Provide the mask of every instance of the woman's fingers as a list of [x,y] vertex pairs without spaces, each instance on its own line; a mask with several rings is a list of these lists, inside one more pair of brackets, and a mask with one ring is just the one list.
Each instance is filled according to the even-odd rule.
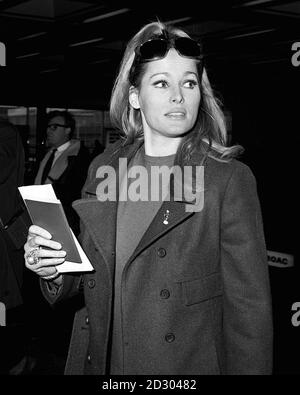
[[66,253],[65,251],[61,250],[62,246],[59,242],[53,241],[50,233],[46,230],[36,225],[31,225],[29,231],[27,241],[24,247],[25,253],[25,263],[26,267],[41,277],[49,280],[56,277],[57,271],[56,266],[61,264],[65,261]]
[[41,236],[34,236],[30,238],[29,238],[26,244],[27,244],[27,248],[34,248],[38,246],[41,246],[48,247],[55,250],[60,250],[62,247],[60,243],[58,242],[47,239]]
[[66,255],[66,251],[62,250],[52,250],[40,248],[37,253],[37,256],[40,258],[64,258]]
[[26,246],[30,248],[32,248],[42,245],[40,246],[45,246],[50,248],[59,250],[62,247],[60,243],[52,240],[52,236],[47,230],[40,227],[36,225],[31,225],[28,233]]
[[26,254],[25,255],[26,266],[33,270],[35,270],[38,268],[45,266],[57,265],[63,263],[65,260],[66,252],[64,251],[47,250],[43,249],[35,249],[34,252],[34,258],[29,254],[30,255]]
[[51,239],[52,237],[52,236],[47,230],[36,225],[31,225],[29,229],[29,237],[32,237],[37,235],[42,237],[46,239]]
[[66,260],[63,258],[48,258],[50,259],[45,258],[43,259],[41,259],[39,263],[35,265],[30,265],[32,266],[30,267],[35,266],[34,270],[38,270],[38,269],[52,266],[56,266],[61,264]]
[[[47,230],[40,227],[36,225],[31,225],[29,229],[29,231],[26,244],[24,245],[25,255],[29,253],[30,253],[31,250],[41,246],[51,248],[49,249],[56,250],[61,250],[62,247],[60,243],[52,240],[52,236]],[[54,257],[56,256],[55,254]]]
[[[25,248],[25,261],[26,267],[35,272],[42,267],[53,266],[61,264],[65,261],[66,252],[62,250],[58,250],[38,248],[31,248],[26,252]],[[31,244],[28,241],[27,244]]]
[[[57,266],[62,264],[65,260],[64,258],[42,258],[44,259],[39,259],[38,263],[32,263],[28,262],[28,259],[25,259],[25,266],[29,269],[39,275],[41,270],[45,270],[47,271],[50,267],[54,268]],[[44,275],[50,275],[54,273],[48,273]]]

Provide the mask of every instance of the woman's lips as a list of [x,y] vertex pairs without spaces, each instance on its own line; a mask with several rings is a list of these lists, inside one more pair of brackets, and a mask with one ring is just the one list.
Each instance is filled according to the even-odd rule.
[[165,115],[168,117],[174,119],[180,119],[185,118],[185,114],[186,116],[185,112],[170,112]]

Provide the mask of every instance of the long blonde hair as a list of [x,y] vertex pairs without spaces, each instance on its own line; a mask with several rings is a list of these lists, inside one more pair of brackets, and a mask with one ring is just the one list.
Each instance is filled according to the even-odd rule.
[[[183,30],[169,25],[165,25],[161,22],[154,22],[146,25],[131,39],[127,45],[112,92],[110,104],[110,115],[113,125],[123,133],[125,134],[126,143],[130,143],[137,139],[143,138],[143,132],[140,111],[133,108],[129,102],[129,90],[132,85],[138,87],[147,66],[143,63],[135,64],[135,48],[143,43],[155,35],[161,34],[163,30],[167,31],[170,35],[189,37]],[[221,108],[222,104],[215,96],[204,66],[200,85],[201,95],[201,103],[199,109],[197,120],[191,132],[184,136],[178,149],[177,154],[177,161],[182,164],[186,164],[194,151],[198,150],[205,151],[207,155],[221,161],[227,161],[241,153],[244,149],[239,145],[227,146],[228,137],[225,118],[224,114]],[[197,65],[199,71],[199,76],[201,64]]]

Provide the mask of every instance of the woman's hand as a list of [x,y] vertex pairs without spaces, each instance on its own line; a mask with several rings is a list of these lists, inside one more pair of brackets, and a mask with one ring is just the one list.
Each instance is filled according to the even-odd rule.
[[[50,233],[44,229],[35,225],[30,226],[26,244],[24,245],[25,255],[24,253],[26,267],[38,275],[45,280],[51,280],[60,285],[62,282],[62,275],[57,271],[56,266],[63,263],[65,260],[66,252],[60,249],[62,248],[60,243],[51,240],[52,237]],[[44,248],[42,247],[48,247],[51,249]]]

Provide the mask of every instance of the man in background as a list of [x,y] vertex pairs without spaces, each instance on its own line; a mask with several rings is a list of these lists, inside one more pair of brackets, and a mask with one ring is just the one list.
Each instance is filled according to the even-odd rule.
[[73,201],[81,197],[81,190],[85,181],[89,164],[90,164],[91,158],[87,149],[79,140],[73,139],[76,124],[72,115],[67,111],[56,111],[48,112],[47,119],[47,136],[46,145],[50,148],[41,162],[34,184],[52,184],[54,190],[58,199],[61,201],[70,226],[75,234],[79,235],[79,219],[71,205]]

